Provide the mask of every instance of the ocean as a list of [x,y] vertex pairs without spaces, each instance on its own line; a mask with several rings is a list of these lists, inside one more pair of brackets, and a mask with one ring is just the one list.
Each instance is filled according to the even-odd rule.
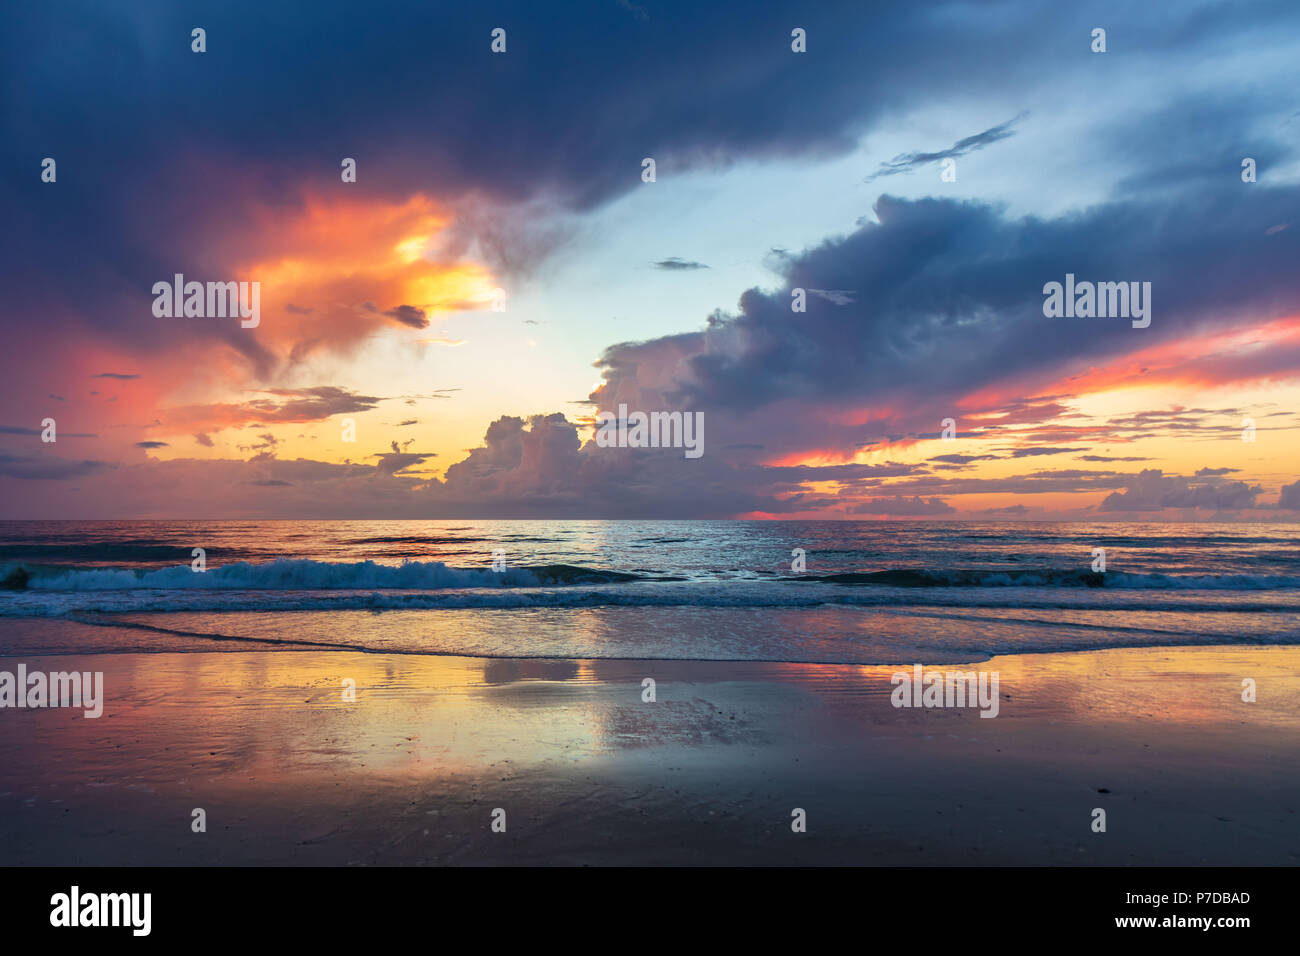
[[[0,524],[0,654],[300,649],[552,659],[652,659],[870,664],[978,661],[995,655],[1158,645],[1300,644],[1300,550],[1297,524],[743,521],[9,521]],[[1105,550],[1105,572],[1093,571],[1097,548]],[[193,570],[195,548],[203,548],[204,572]]]

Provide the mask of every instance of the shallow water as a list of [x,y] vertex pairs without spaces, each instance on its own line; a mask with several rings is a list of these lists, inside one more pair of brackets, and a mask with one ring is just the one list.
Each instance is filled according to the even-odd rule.
[[[84,647],[92,625],[99,650],[211,650],[210,636],[243,650],[298,645],[370,651],[537,658],[748,660],[871,663],[980,660],[995,654],[1126,646],[1300,643],[1300,551],[1295,524],[955,523],[692,521],[280,522],[10,522],[0,523],[0,576],[16,587],[0,592],[0,615],[12,621],[0,634],[0,651],[68,653]],[[22,628],[21,618],[68,622],[68,628]],[[206,571],[191,570],[193,547],[205,549]],[[1094,548],[1106,549],[1106,573],[1093,572]],[[792,570],[792,550],[804,549],[806,570]],[[506,570],[493,571],[494,551]]]

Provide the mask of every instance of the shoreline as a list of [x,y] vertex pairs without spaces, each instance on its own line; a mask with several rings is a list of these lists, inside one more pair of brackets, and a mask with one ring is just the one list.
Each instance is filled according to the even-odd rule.
[[[891,610],[839,606],[793,609],[663,607],[659,608],[599,607],[587,608],[493,608],[428,610],[224,612],[138,612],[48,617],[0,616],[0,657],[128,654],[310,652],[422,658],[720,664],[798,664],[858,667],[956,666],[985,663],[997,657],[1087,653],[1109,650],[1299,647],[1289,612],[1280,612],[1272,622],[1254,618],[1259,636],[1249,641],[1225,640],[1243,620],[1240,612],[1196,612],[1195,619],[1205,630],[1191,633],[1164,628],[1082,623],[1077,611],[1058,611],[1058,621],[1017,616],[1021,609],[1005,609],[1000,617],[964,616],[920,605],[903,617]],[[725,656],[691,656],[687,649],[694,641],[655,639],[663,633],[687,633],[729,653]],[[792,628],[800,628],[802,656],[781,656]],[[953,641],[953,625],[966,625],[967,636]],[[890,632],[891,625],[913,628],[905,634]],[[571,649],[565,655],[548,652],[557,645]],[[282,636],[311,632],[310,640]],[[660,653],[629,653],[640,646]]]

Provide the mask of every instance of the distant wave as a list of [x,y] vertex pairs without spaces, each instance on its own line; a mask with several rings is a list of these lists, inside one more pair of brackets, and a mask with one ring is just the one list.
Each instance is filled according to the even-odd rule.
[[[0,566],[0,591],[240,590],[247,591],[385,590],[436,591],[459,589],[523,589],[622,584],[632,588],[647,582],[686,582],[685,578],[640,569],[635,573],[565,564],[511,567],[499,573],[488,568],[456,568],[441,562],[408,561],[394,566],[370,561],[343,563],[281,558],[263,563],[241,562],[213,567],[199,574],[186,565],[154,569],[74,568],[13,563]],[[907,589],[991,589],[996,588],[1251,591],[1300,589],[1300,577],[1277,575],[1179,575],[1114,571],[1099,573],[1081,569],[966,570],[956,569],[900,569],[820,575],[802,574],[769,579],[769,586],[780,585]],[[740,583],[706,574],[692,583],[713,583],[721,587]],[[779,603],[794,597],[787,594]]]
[[349,539],[341,542],[346,545],[387,544],[413,544],[425,546],[432,544],[460,544],[481,542],[487,540],[479,537],[463,536],[452,536],[420,535],[418,536],[380,536]]
[[1300,591],[1290,590],[994,587],[966,588],[849,587],[818,582],[762,581],[684,581],[646,580],[554,586],[456,586],[420,589],[385,588],[201,587],[109,587],[78,590],[29,589],[0,592],[0,617],[54,617],[85,612],[112,614],[139,612],[257,612],[355,610],[509,609],[635,607],[766,609],[815,609],[820,607],[1004,609],[1169,611],[1192,615],[1213,611],[1300,614]]
[[1000,571],[945,569],[892,569],[873,572],[856,572],[825,575],[799,575],[785,579],[848,585],[871,585],[909,588],[1000,587],[1188,589],[1203,590],[1263,590],[1300,588],[1300,577],[1271,575],[1171,575],[1154,573],[1108,572],[1103,573],[1074,569],[1033,569]]
[[73,564],[108,564],[113,562],[162,564],[189,555],[189,550],[177,547],[175,543],[158,540],[139,539],[110,542],[61,542],[52,544],[20,542],[3,544],[0,548],[6,558],[30,562],[63,561]]
[[283,558],[260,564],[240,562],[197,572],[187,565],[152,570],[130,569],[80,569],[19,565],[0,566],[0,588],[7,590],[75,591],[162,590],[312,590],[363,589],[436,590],[460,588],[543,587],[624,582],[649,579],[638,575],[562,564],[508,568],[500,573],[487,568],[454,568],[440,562],[408,562],[398,565],[383,565],[372,561],[341,563]]

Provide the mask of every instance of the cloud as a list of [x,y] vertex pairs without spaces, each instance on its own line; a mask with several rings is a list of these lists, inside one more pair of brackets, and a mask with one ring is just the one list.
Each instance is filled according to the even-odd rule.
[[[20,426],[12,426],[6,425],[0,427],[0,434],[31,436],[38,436],[43,434],[43,429],[32,428]],[[57,438],[97,438],[98,434],[90,433],[64,432],[57,432]]]
[[1079,452],[1088,449],[1081,447],[1029,447],[1013,449],[1009,457],[1014,459]]
[[[1190,361],[1179,349],[1189,336],[1199,336],[1192,356],[1209,355],[1196,369],[1197,380],[1215,384],[1242,383],[1293,373],[1300,364],[1300,325],[1287,318],[1260,329],[1261,317],[1300,315],[1300,292],[1290,265],[1300,257],[1300,239],[1264,239],[1259,228],[1283,207],[1300,208],[1300,187],[1207,190],[1197,200],[1115,201],[1052,219],[1010,216],[1000,208],[974,201],[878,199],[877,221],[864,221],[855,232],[774,260],[783,281],[773,290],[750,288],[740,296],[737,311],[710,315],[704,330],[609,346],[598,361],[604,382],[590,397],[600,407],[703,409],[749,433],[727,432],[728,441],[760,440],[775,453],[872,446],[892,436],[935,435],[937,423],[958,408],[1010,409],[1006,418],[987,418],[961,429],[962,437],[1004,429],[1016,421],[1047,421],[1068,411],[1060,401],[1043,401],[1040,408],[995,397],[973,407],[968,395],[1060,395],[1074,377],[1113,367],[1131,378],[1122,360],[1136,350],[1166,350],[1170,377],[1186,374]],[[1139,276],[1153,283],[1154,322],[1140,331],[1123,320],[1056,320],[1043,317],[1043,284],[1068,273],[1092,276]],[[1178,410],[1122,418],[1075,434],[1058,425],[1060,438],[1114,439],[1121,430],[1166,435],[1171,428],[1227,429],[1222,410]],[[861,301],[829,311],[791,312],[792,288],[858,288]],[[1274,339],[1274,348],[1204,350],[1217,336],[1240,335],[1243,324]],[[844,424],[844,409],[858,409],[853,426]],[[1057,449],[1087,451],[1087,445],[1052,445]]]
[[197,424],[205,425],[204,432],[255,424],[322,421],[336,415],[355,414],[376,408],[384,398],[359,394],[337,386],[317,386],[291,389],[281,388],[259,390],[268,397],[251,399],[243,403],[223,403],[177,407],[167,411],[167,425],[175,427],[191,427]]
[[[247,449],[261,452],[247,461],[224,459],[151,461],[112,468],[101,462],[71,462],[0,456],[0,475],[12,478],[74,478],[95,473],[96,481],[62,493],[49,484],[25,495],[26,480],[0,487],[8,511],[29,516],[132,517],[173,514],[183,506],[196,507],[188,489],[202,486],[205,495],[194,513],[215,517],[327,517],[342,514],[358,517],[520,518],[597,517],[677,518],[832,513],[898,518],[954,515],[952,496],[1001,494],[1017,496],[1112,491],[1104,511],[1118,512],[1170,508],[1249,509],[1260,489],[1218,478],[1190,479],[1150,470],[1135,476],[1068,468],[995,478],[958,478],[929,474],[925,464],[897,462],[781,466],[729,460],[707,444],[704,458],[687,461],[677,449],[606,449],[580,439],[578,426],[559,413],[527,417],[503,416],[489,426],[480,445],[448,467],[442,479],[418,469],[436,456],[408,451],[411,441],[391,443],[391,451],[373,454],[373,464],[334,464],[306,459],[276,459],[276,441],[269,432]],[[299,490],[292,497],[263,501],[241,497],[239,487],[283,487],[292,484]],[[1023,515],[1018,507],[984,509],[988,514]],[[1295,502],[1300,490],[1283,490],[1283,508]]]
[[[74,0],[11,23],[0,40],[0,59],[15,97],[0,119],[3,142],[59,142],[68,154],[93,158],[116,190],[96,194],[69,180],[62,189],[12,194],[11,218],[30,226],[22,241],[5,236],[0,265],[10,310],[146,352],[166,353],[196,339],[223,345],[269,376],[303,338],[320,338],[325,349],[362,338],[374,327],[349,325],[331,303],[402,302],[428,311],[443,304],[408,293],[416,275],[461,276],[414,253],[394,264],[388,256],[408,238],[446,237],[452,248],[474,249],[489,274],[527,270],[563,241],[566,216],[578,216],[640,187],[639,160],[652,154],[662,183],[687,172],[769,160],[819,161],[851,154],[876,124],[961,91],[972,100],[1028,87],[1063,61],[1034,4],[1012,1],[973,19],[959,2],[939,10],[833,0],[804,17],[814,53],[790,54],[785,4],[756,0],[743,16],[711,15],[687,32],[670,16],[641,22],[614,4],[544,12],[523,0],[507,0],[499,13],[513,25],[510,54],[484,60],[487,41],[450,44],[438,50],[439,70],[430,73],[428,36],[472,38],[483,30],[479,11],[382,0],[369,9],[386,42],[358,44],[355,25],[324,10],[292,23],[251,0],[230,0],[212,11],[208,34],[242,37],[226,49],[227,81],[214,93],[203,70],[170,70],[161,84],[157,65],[173,51],[155,25],[174,13],[165,0],[142,0],[123,18],[88,0]],[[150,322],[148,292],[153,282],[176,273],[263,276],[266,318],[255,336],[229,323]],[[1125,14],[1130,30],[1187,44],[1253,37],[1251,24],[1191,11]],[[360,178],[340,199],[338,167],[319,160],[319,143],[382,142],[388,147],[360,160]],[[81,52],[55,77],[47,72],[50,36],[66,36]],[[428,230],[393,215],[417,195],[429,204]],[[188,123],[171,104],[205,103],[205,123]],[[445,304],[475,300],[476,284],[446,290]],[[536,50],[584,50],[540,68]],[[426,106],[433,98],[457,104],[429,124]],[[288,48],[282,36],[306,29],[312,42]],[[79,282],[60,281],[66,261],[79,262]],[[293,267],[306,265],[312,281],[294,282]],[[160,218],[154,197],[167,195],[170,213]],[[1151,56],[1166,53],[1170,44],[1153,38]],[[1273,9],[1274,22],[1293,15]]]
[[[24,227],[0,235],[7,316],[41,316],[43,336],[0,357],[15,405],[7,420],[37,422],[51,387],[111,420],[107,401],[84,402],[85,382],[100,368],[139,367],[144,375],[116,404],[122,422],[165,416],[163,428],[210,448],[220,429],[315,421],[374,408],[386,399],[345,388],[298,388],[349,357],[447,311],[481,308],[502,275],[525,274],[586,225],[583,214],[641,187],[639,157],[655,156],[662,189],[688,173],[762,163],[823,163],[872,143],[884,119],[917,129],[951,106],[954,88],[968,106],[1009,116],[1047,75],[1055,93],[1096,71],[1073,29],[1057,29],[1033,3],[883,6],[835,0],[805,12],[812,54],[790,55],[784,6],[757,0],[744,17],[705,13],[691,31],[632,2],[553,12],[505,0],[512,54],[490,58],[484,41],[441,44],[431,73],[429,37],[484,37],[478,12],[376,0],[384,43],[359,42],[356,23],[327,13],[300,22],[262,4],[233,0],[211,11],[210,35],[235,36],[219,91],[204,70],[159,70],[178,49],[157,26],[174,14],[162,0],[141,0],[125,14],[78,0],[17,20],[0,37],[0,58],[13,98],[0,120],[5,143],[55,142],[119,188],[97,191],[82,177],[62,177],[58,188],[10,191],[6,210]],[[1178,103],[1091,97],[1049,132],[1132,173],[1108,199],[1047,217],[1013,214],[994,202],[881,198],[856,230],[774,258],[777,277],[686,333],[612,345],[600,359],[606,381],[594,403],[707,411],[710,440],[707,458],[690,466],[669,455],[592,452],[573,423],[545,415],[500,418],[453,478],[415,482],[384,452],[377,465],[276,462],[274,444],[250,445],[255,462],[140,464],[123,436],[128,465],[98,478],[136,509],[194,513],[178,489],[211,488],[205,473],[230,478],[211,504],[237,510],[240,483],[286,481],[320,492],[300,510],[548,515],[791,513],[875,501],[934,508],[960,493],[1117,492],[1135,476],[1064,470],[985,480],[953,475],[981,457],[939,456],[932,467],[896,463],[950,414],[962,420],[961,437],[1025,443],[1025,456],[1144,437],[1218,438],[1241,427],[1213,408],[1095,422],[1067,419],[1075,396],[1113,384],[1293,382],[1300,355],[1295,267],[1300,204],[1267,68],[1233,63]],[[1267,3],[1269,30],[1223,6],[1110,12],[1112,29],[1142,38],[1146,62],[1175,77],[1251,41],[1295,32],[1296,5]],[[264,322],[254,335],[233,322],[152,321],[146,290],[172,273],[264,279]],[[1153,281],[1153,326],[1043,320],[1040,286],[1064,275]],[[1015,136],[1032,147],[1019,116],[934,152],[904,152],[875,175],[892,175]],[[337,166],[319,161],[320,143],[387,143],[362,159],[360,181],[340,189]],[[1245,188],[1235,173],[1243,149],[1261,160],[1262,181]],[[49,71],[49,37],[76,43],[79,55]],[[789,292],[796,286],[831,304],[792,315]],[[205,122],[189,123],[171,105],[202,101]],[[584,49],[539,69],[538,50]],[[423,114],[432,100],[454,104],[431,125]],[[312,44],[283,43],[306,23]],[[690,328],[691,316],[664,316],[665,327]]]
[[393,318],[400,323],[416,329],[427,328],[430,323],[423,310],[410,305],[404,304],[386,311],[382,314]]
[[644,7],[629,0],[617,0],[619,6],[631,13],[636,19],[643,22],[647,22],[650,18],[648,12]]
[[1295,482],[1281,487],[1278,507],[1285,510],[1300,511],[1300,479]]
[[925,500],[918,497],[907,499],[899,496],[891,498],[874,498],[854,505],[847,510],[851,513],[858,514],[901,516],[921,516],[953,513],[955,509],[943,501],[936,498]]
[[1226,169],[1239,176],[1243,157],[1253,158],[1260,170],[1281,168],[1295,157],[1294,137],[1280,137],[1263,120],[1271,114],[1276,117],[1280,107],[1261,98],[1250,85],[1226,88],[1216,85],[1119,116],[1106,125],[1094,147],[1100,155],[1133,156],[1135,143],[1159,143],[1161,147],[1142,151],[1141,162],[1115,185],[1120,196],[1208,188],[1217,184]]
[[93,377],[99,379],[108,379],[123,380],[123,381],[140,379],[142,375],[136,374],[110,373],[98,373]]
[[154,449],[168,447],[168,443],[161,441],[147,441],[149,440],[135,443],[135,447],[146,449]]
[[1255,507],[1255,499],[1263,490],[1238,481],[1228,482],[1208,482],[1194,486],[1188,478],[1172,475],[1165,475],[1161,469],[1145,469],[1121,492],[1114,492],[1107,496],[1100,505],[1100,511],[1158,511],[1168,508],[1186,508],[1231,511]]
[[765,506],[780,510],[780,503],[755,493],[751,484],[772,484],[759,468],[737,468],[708,453],[699,460],[685,460],[678,449],[635,449],[599,448],[592,442],[582,443],[575,425],[561,413],[522,417],[504,416],[487,428],[482,445],[448,468],[443,481],[429,490],[435,508],[463,516],[540,517],[667,517],[732,515]]
[[706,265],[696,261],[690,261],[675,257],[671,257],[654,263],[655,267],[662,270],[675,271],[687,271],[705,269],[710,268]]
[[833,304],[839,306],[849,305],[854,303],[856,294],[855,290],[836,290],[811,288],[806,291],[812,294],[831,302]]
[[375,469],[381,474],[392,476],[436,456],[429,454],[405,453],[399,450],[397,443],[393,442],[393,451],[389,453],[378,453],[374,456],[379,459]]
[[107,462],[93,460],[84,460],[76,461],[54,457],[46,458],[39,458],[32,456],[16,456],[0,451],[0,475],[27,481],[65,481],[80,478],[99,473],[111,467]]
[[[889,481],[886,490],[906,495],[941,497],[972,495],[1008,495],[1073,494],[1121,489],[1130,483],[1135,476],[1077,469],[1054,469],[1000,477],[987,478],[934,475],[919,471],[912,476]],[[886,489],[878,479],[850,483],[849,487],[841,489],[837,497],[846,498],[849,492],[864,493]],[[816,468],[804,480],[815,481],[824,469]]]
[[248,461],[253,462],[263,462],[275,460],[277,453],[277,447],[281,442],[273,433],[267,432],[258,436],[258,441],[247,444],[241,444],[237,446],[238,450],[245,452],[257,452]]
[[1000,456],[988,454],[975,455],[954,453],[934,456],[928,460],[934,462],[938,462],[962,465],[978,461],[991,460],[998,460]]
[[1015,135],[1013,127],[1028,114],[1022,112],[1008,121],[957,141],[949,148],[935,152],[916,152],[900,154],[887,163],[882,163],[880,169],[866,179],[867,183],[882,177],[908,172],[918,167],[951,158],[959,157]]

